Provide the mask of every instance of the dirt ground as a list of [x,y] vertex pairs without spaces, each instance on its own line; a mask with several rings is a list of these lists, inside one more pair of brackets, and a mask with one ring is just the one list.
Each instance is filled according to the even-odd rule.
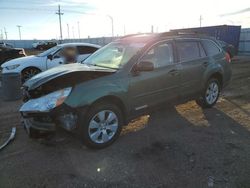
[[41,139],[29,139],[21,125],[18,110],[22,101],[5,102],[0,99],[0,144],[9,135],[11,127],[17,126],[17,134],[15,140],[0,152],[0,187],[6,188],[11,187],[97,187],[162,187],[177,188],[181,187],[196,188],[210,187],[229,188],[250,188],[250,182],[250,58],[242,57],[237,57],[232,64],[233,74],[232,82],[224,91],[216,106],[211,109],[202,110],[193,101],[173,107],[166,107],[147,116],[142,117],[125,127],[119,139],[111,146],[105,149],[97,151],[88,149],[73,135],[61,130],[57,132],[54,140],[48,141]]

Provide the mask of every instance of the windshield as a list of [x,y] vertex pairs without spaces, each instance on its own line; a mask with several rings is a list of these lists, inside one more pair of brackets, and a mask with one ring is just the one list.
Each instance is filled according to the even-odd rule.
[[104,47],[97,51],[86,59],[83,63],[91,65],[109,68],[115,69],[119,69],[120,68],[125,64],[146,44],[142,43],[126,43],[116,42],[112,42]]
[[57,50],[61,48],[61,46],[55,46],[37,55],[38,57],[42,57],[47,56],[52,53],[57,51]]

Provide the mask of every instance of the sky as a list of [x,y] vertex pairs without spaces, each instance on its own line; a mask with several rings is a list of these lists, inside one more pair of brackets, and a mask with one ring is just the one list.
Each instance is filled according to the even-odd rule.
[[250,27],[250,0],[239,0],[236,2],[225,0],[0,0],[0,39],[2,33],[4,38],[6,37],[5,32],[6,30],[8,39],[19,39],[18,29],[17,25],[21,25],[21,35],[22,39],[59,39],[60,35],[59,24],[59,19],[57,13],[59,3],[63,12],[62,19],[62,28],[63,38],[79,38],[112,36],[111,18],[113,18],[115,36],[121,36],[125,34],[140,33],[150,32],[153,25],[154,32],[162,32],[177,28],[200,27],[200,14],[202,18],[201,26],[221,25],[225,24],[230,25],[240,25],[244,28]]

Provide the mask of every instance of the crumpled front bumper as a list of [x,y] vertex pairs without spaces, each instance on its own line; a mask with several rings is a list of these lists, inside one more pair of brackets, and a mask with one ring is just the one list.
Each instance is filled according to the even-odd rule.
[[41,132],[51,131],[55,131],[57,126],[59,126],[69,131],[71,131],[77,128],[77,124],[79,111],[83,112],[84,110],[85,112],[86,108],[74,109],[70,107],[65,104],[63,104],[48,112],[26,112],[22,111],[20,112],[21,114],[24,126],[27,130],[29,133],[30,128],[37,130]]
[[56,124],[53,119],[52,119],[48,113],[27,113],[21,112],[22,118],[22,122],[24,126],[28,133],[31,128],[36,130],[44,132],[51,131],[55,131],[56,129]]

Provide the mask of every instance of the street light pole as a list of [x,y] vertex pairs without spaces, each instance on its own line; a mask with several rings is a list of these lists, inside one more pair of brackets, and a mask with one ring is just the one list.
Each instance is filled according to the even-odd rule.
[[112,37],[114,37],[114,26],[113,17],[109,15],[106,16],[109,17],[111,21],[111,25],[112,33]]
[[21,25],[17,25],[19,33],[19,38],[21,41],[21,28],[22,26]]

